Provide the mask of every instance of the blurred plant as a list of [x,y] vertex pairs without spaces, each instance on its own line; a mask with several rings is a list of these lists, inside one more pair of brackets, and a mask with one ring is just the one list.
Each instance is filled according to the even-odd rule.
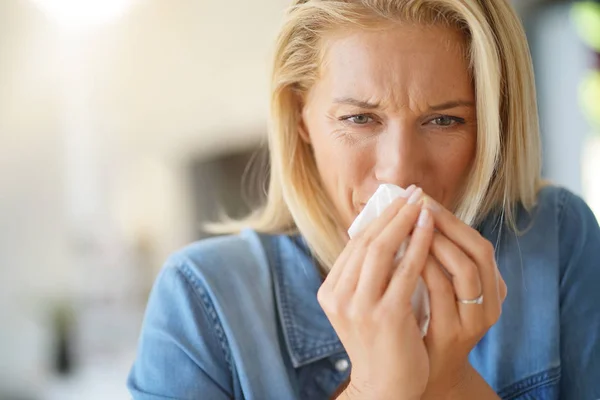
[[594,133],[600,135],[600,2],[596,1],[578,1],[573,4],[571,10],[571,18],[578,33],[582,40],[595,54],[596,65],[592,66],[593,69],[587,74],[581,83],[579,89],[579,100],[584,114],[592,126]]
[[580,85],[580,101],[584,113],[594,128],[595,132],[600,132],[600,70],[595,70],[588,73]]
[[73,349],[73,335],[75,318],[75,314],[73,309],[69,302],[65,301],[58,301],[51,307],[51,319],[54,336],[53,359],[54,368],[57,373],[63,375],[68,375],[72,372],[74,364]]
[[580,1],[574,3],[571,9],[571,16],[579,35],[586,44],[596,51],[600,53],[600,2],[592,1]]

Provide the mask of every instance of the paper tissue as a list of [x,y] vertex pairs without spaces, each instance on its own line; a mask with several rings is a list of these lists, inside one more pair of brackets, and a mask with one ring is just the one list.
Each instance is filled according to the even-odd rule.
[[[351,238],[355,236],[371,222],[379,216],[393,201],[404,193],[405,189],[392,184],[381,184],[349,228],[348,233]],[[419,278],[416,288],[411,298],[411,302],[414,314],[421,330],[421,335],[425,336],[427,332],[430,320],[430,311],[429,296],[427,288],[422,278]],[[403,243],[397,253],[396,259],[400,260],[404,253],[408,245],[410,238],[407,238]]]

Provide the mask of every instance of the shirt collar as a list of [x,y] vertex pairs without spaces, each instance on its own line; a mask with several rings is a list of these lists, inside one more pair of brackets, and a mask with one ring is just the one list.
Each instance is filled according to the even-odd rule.
[[296,368],[344,351],[343,347],[336,333],[317,300],[317,292],[322,282],[319,271],[304,239],[300,236],[289,236],[281,235],[271,237],[273,244],[270,248],[269,258],[273,274],[277,308],[285,342],[293,365]]

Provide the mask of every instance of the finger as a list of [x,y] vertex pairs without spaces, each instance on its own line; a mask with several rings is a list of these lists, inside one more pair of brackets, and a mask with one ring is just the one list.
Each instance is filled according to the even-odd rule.
[[374,238],[378,236],[381,231],[406,203],[408,199],[417,188],[412,184],[403,194],[403,195],[395,199],[381,214],[381,215],[374,220],[362,231],[354,238],[357,240],[362,240],[370,243]]
[[342,251],[327,274],[323,283],[323,285],[333,288],[336,286],[342,274],[345,270],[349,261],[352,257],[358,246],[358,241],[350,239],[346,244]]
[[419,218],[406,252],[400,263],[400,267],[395,270],[381,302],[392,302],[392,304],[398,304],[402,302],[410,303],[411,298],[417,284],[417,282],[425,266],[427,257],[429,253],[433,235],[433,221],[428,210],[422,209],[420,213]]
[[[384,212],[365,229],[352,239],[350,239],[327,276],[325,283],[334,290],[339,286],[338,283],[342,275],[344,276],[343,285],[347,285],[354,290],[360,269],[361,264],[364,259],[364,252],[365,242],[369,241],[369,237],[380,231],[380,226],[384,226],[400,209],[406,202],[406,198],[400,197],[390,204]],[[408,197],[414,190],[414,184],[405,190],[405,196]],[[353,262],[349,262],[353,259],[360,259],[361,263]]]
[[434,337],[436,332],[450,332],[452,328],[456,323],[460,324],[460,318],[454,290],[452,283],[444,272],[443,268],[433,256],[429,255],[427,259],[425,268],[422,275],[429,292],[430,305],[431,309],[431,320],[429,329]]
[[[331,271],[317,292],[317,300],[325,312],[332,312],[335,316],[337,307],[335,305],[344,304],[351,299],[354,292],[362,264],[364,260],[364,252],[354,243],[348,243],[336,261]],[[332,316],[328,313],[328,317],[333,324]]]
[[[483,294],[485,299],[485,289],[482,283],[478,266],[462,250],[446,237],[443,234],[435,233],[432,241],[431,252],[434,256],[445,268],[450,275],[455,294],[457,299],[474,299]],[[476,304],[463,304],[458,301],[457,305],[459,312],[461,324],[474,329],[483,316],[484,312],[484,308],[480,305]]]
[[365,260],[367,250],[366,246],[358,245],[354,250],[351,255],[342,267],[342,272],[336,284],[332,289],[340,298],[350,298],[356,290],[361,273]]
[[473,260],[479,269],[480,279],[484,296],[484,308],[487,314],[492,316],[497,315],[500,311],[504,295],[502,293],[506,287],[500,275],[496,264],[493,245],[477,231],[471,227],[465,224],[448,210],[441,206],[428,196],[423,202],[424,206],[432,210],[436,226],[439,230],[453,242]]
[[[366,248],[372,239],[376,232],[380,232],[381,226],[385,226],[398,212],[406,203],[406,198],[400,197],[390,204],[378,218],[377,218],[355,237],[349,240],[341,255],[336,262],[330,273],[332,275],[330,283],[332,290],[338,290],[342,287],[344,291],[354,291],[366,253]],[[411,186],[405,193],[411,194],[415,186]],[[339,280],[343,281],[340,286]]]
[[431,210],[434,218],[436,228],[462,249],[462,250],[480,266],[489,265],[490,258],[494,259],[494,250],[490,242],[483,238],[479,232],[463,222],[451,212],[436,202],[431,197],[427,196],[423,201],[423,206]]
[[475,298],[480,295],[483,290],[480,275],[479,269],[475,262],[457,246],[444,235],[437,232],[434,235],[431,248],[431,252],[442,265],[450,275],[457,297],[463,299]]
[[[408,238],[410,233],[414,228],[422,208],[414,203],[405,205],[384,228],[380,231],[378,236],[369,244],[364,265],[362,269],[357,288],[357,295],[369,301],[378,301],[383,294],[396,267],[395,256],[405,240]],[[417,189],[414,193],[416,196],[414,201],[418,200],[419,193],[422,193],[421,189]]]

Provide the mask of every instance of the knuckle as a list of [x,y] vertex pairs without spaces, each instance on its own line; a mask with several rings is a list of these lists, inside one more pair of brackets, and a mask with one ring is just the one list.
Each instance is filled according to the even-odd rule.
[[483,243],[481,249],[482,255],[485,259],[490,260],[494,260],[495,258],[495,249],[493,245],[490,241],[486,240],[483,240],[482,243]]
[[382,302],[373,310],[372,315],[373,320],[378,323],[382,323],[391,321],[394,315],[397,311],[396,310],[397,307],[390,302]]
[[466,327],[465,337],[469,339],[466,340],[471,340],[474,338],[479,338],[483,336],[488,329],[486,317],[484,317],[470,324]]
[[346,314],[347,319],[349,320],[355,324],[361,325],[365,322],[368,315],[369,314],[364,311],[364,308],[356,304],[352,305],[353,306],[348,307]]
[[330,316],[337,316],[341,315],[342,311],[341,307],[342,303],[338,300],[330,290],[321,288],[317,293],[317,299],[320,305],[325,313]]
[[330,316],[332,316],[338,318],[343,316],[344,315],[344,311],[342,305],[337,301],[330,301],[329,303],[328,301],[326,313]]
[[485,318],[483,327],[485,332],[486,331],[488,330],[498,321],[500,313],[495,310],[492,312]]
[[329,304],[329,300],[330,292],[329,286],[326,281],[325,283],[321,286],[317,292],[317,299],[319,304],[324,308]]
[[484,327],[486,331],[496,324],[501,316],[502,310],[501,306],[499,304],[495,306],[489,309],[489,310],[486,314],[484,320]]
[[457,329],[451,328],[446,331],[445,337],[446,343],[450,344],[454,344],[458,343],[462,341],[462,333]]

